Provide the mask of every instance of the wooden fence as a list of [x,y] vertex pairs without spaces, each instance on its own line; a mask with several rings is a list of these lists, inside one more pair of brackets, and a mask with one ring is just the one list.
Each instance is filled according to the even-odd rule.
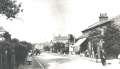
[[15,67],[15,57],[14,50],[8,49],[0,49],[0,69],[15,69],[16,65]]

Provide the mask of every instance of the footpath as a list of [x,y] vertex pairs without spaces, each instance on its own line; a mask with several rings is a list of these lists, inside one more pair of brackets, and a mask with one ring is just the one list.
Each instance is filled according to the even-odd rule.
[[33,56],[32,59],[33,59],[31,64],[29,65],[27,62],[23,65],[21,65],[17,68],[20,69],[41,69],[41,67],[37,61]]
[[[97,63],[101,63],[101,59],[92,58],[79,55],[67,55],[54,53],[49,53],[57,56],[59,56],[68,57],[72,59],[77,58],[75,59],[80,59],[78,58],[85,60],[86,60]],[[110,60],[106,60],[106,62],[108,65],[115,64],[119,64],[120,60],[116,59],[112,59]]]

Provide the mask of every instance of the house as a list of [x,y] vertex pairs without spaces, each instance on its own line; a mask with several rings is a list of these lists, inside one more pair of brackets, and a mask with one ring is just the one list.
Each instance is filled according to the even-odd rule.
[[71,34],[68,34],[68,36],[63,36],[59,35],[54,37],[53,42],[54,43],[59,42],[60,43],[64,43],[65,45],[65,51],[66,49],[69,53],[70,54],[74,54],[74,49],[73,45],[75,41],[75,37]]
[[69,37],[65,36],[57,35],[59,36],[55,36],[53,39],[53,42],[60,42],[64,43],[68,42],[68,38]]
[[94,24],[90,26],[82,31],[84,38],[86,38],[88,40],[87,43],[87,49],[89,53],[89,57],[93,57],[94,59],[96,53],[98,56],[99,59],[100,57],[100,51],[103,49],[104,45],[103,46],[104,41],[102,37],[103,37],[105,32],[108,27],[108,25],[114,24],[116,27],[120,27],[120,16],[118,16],[114,18],[109,19],[106,13],[101,13],[99,17],[99,22],[97,22]]

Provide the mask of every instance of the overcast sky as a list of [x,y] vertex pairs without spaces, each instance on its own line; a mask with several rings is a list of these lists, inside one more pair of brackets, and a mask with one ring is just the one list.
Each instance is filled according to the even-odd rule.
[[50,41],[53,37],[54,36],[60,34],[65,34],[63,35],[71,34],[75,34],[76,38],[77,37],[81,35],[81,31],[85,29],[90,25],[93,24],[98,21],[98,17],[100,13],[108,13],[106,14],[110,17],[114,17],[119,15],[120,13],[120,4],[119,0],[20,0],[18,1],[23,2],[23,4],[22,6],[24,10],[24,12],[19,14],[18,18],[13,21],[8,21],[3,18],[1,18],[0,25],[4,27],[7,31],[9,31],[13,38],[17,38],[21,40],[25,40],[30,42],[35,43],[47,41]]

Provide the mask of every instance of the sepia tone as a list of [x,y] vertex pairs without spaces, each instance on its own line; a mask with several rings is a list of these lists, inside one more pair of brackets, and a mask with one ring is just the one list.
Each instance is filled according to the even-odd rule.
[[[103,1],[94,1],[96,0],[91,1],[67,0],[31,0],[27,1],[21,0],[4,0],[0,1],[0,34],[0,69],[118,69],[120,66],[120,16],[117,11],[120,9],[115,3],[114,5],[110,7],[109,7],[113,1],[110,1],[110,4],[105,4],[109,2]],[[115,11],[108,11],[113,8]],[[114,13],[115,14],[110,14],[110,13]],[[115,8],[112,7],[117,6]],[[103,9],[102,11],[99,9]],[[114,2],[117,3],[118,1]],[[114,9],[118,8],[117,10]]]

